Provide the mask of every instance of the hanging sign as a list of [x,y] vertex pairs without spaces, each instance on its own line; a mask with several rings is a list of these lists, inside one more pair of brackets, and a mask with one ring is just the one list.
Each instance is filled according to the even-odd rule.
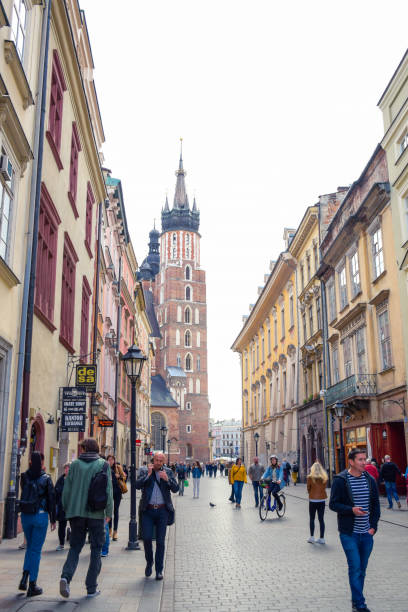
[[80,364],[76,366],[76,380],[75,387],[85,387],[87,392],[96,392],[97,372],[97,364]]
[[110,419],[99,419],[99,426],[102,427],[106,428],[110,428],[114,426],[114,421]]
[[62,392],[62,413],[69,414],[67,413],[76,414],[86,414],[86,391],[84,388],[72,387],[63,387]]
[[61,423],[61,432],[85,432],[85,424],[86,414],[79,414],[63,413]]

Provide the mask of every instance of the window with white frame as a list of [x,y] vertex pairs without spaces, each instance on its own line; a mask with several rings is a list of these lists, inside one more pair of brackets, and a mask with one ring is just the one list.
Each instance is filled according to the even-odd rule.
[[321,307],[320,297],[317,297],[316,300],[316,304],[317,322],[317,326],[318,330],[321,330],[322,328]]
[[185,347],[191,347],[191,332],[188,330],[187,329],[184,335],[184,343]]
[[[12,178],[9,180],[0,179],[0,255],[7,263],[9,258],[10,240],[10,225],[14,195],[15,177],[15,173],[10,161],[9,164],[8,174]],[[2,155],[5,155],[4,149],[2,149]]]
[[180,345],[180,333],[179,329],[176,329],[176,344],[177,346]]
[[195,324],[199,324],[199,311],[197,307],[195,310]]
[[400,148],[400,152],[399,150],[400,155],[407,147],[408,145],[408,131],[407,129],[399,142]]
[[344,365],[345,375],[346,378],[352,375],[353,373],[352,349],[352,338],[349,336],[344,339],[343,346]]
[[271,350],[271,334],[269,326],[267,331],[268,343],[268,353],[270,356]]
[[381,275],[384,271],[384,260],[383,251],[382,234],[380,226],[371,236],[372,252],[373,269],[374,275],[374,279]]
[[344,264],[343,267],[339,270],[338,274],[339,284],[340,306],[341,311],[348,304],[347,287],[346,268]]
[[262,364],[265,360],[265,347],[264,334],[262,331],[261,338],[261,356]]
[[196,361],[197,367],[197,371],[200,371],[201,369],[201,363],[200,356],[197,356]]
[[333,346],[331,355],[332,357],[332,378],[333,384],[335,384],[340,381],[339,364],[338,344],[337,344]]
[[380,353],[382,369],[384,370],[392,367],[392,359],[391,342],[389,320],[389,316],[388,309],[387,309],[378,314],[379,350],[380,348]]
[[185,280],[190,280],[191,278],[191,268],[188,264],[185,269]]
[[285,311],[283,306],[281,309],[281,335],[283,339],[285,336]]
[[276,347],[278,344],[278,332],[277,319],[275,316],[274,321],[274,346]]
[[186,402],[186,410],[192,411],[191,410],[191,402]]
[[186,259],[190,259],[191,254],[190,239],[190,234],[187,233],[185,236],[185,255]]
[[188,371],[192,371],[192,358],[191,354],[188,353],[185,358],[185,370]]
[[365,339],[364,328],[359,328],[356,332],[355,336],[356,340],[357,369],[358,374],[363,374],[367,372],[366,357]]
[[187,306],[184,311],[184,322],[187,323],[191,323],[191,310],[189,306]]
[[191,301],[192,297],[191,298],[192,293],[191,288],[190,286],[186,286],[185,289],[185,300],[187,301]]
[[353,297],[357,295],[361,289],[359,267],[358,250],[350,258],[350,272],[352,289],[352,293]]
[[23,59],[27,27],[27,10],[25,0],[14,0],[11,24],[11,35],[16,47],[16,48],[21,61]]
[[336,306],[336,298],[335,287],[334,282],[331,282],[331,283],[327,285],[328,298],[329,310],[329,320],[330,322],[334,320],[335,319],[337,315]]
[[289,305],[290,323],[290,327],[293,327],[294,323],[294,302],[293,295],[290,295],[289,300]]
[[303,313],[302,316],[303,337],[304,344],[306,342],[307,338],[307,328],[306,317],[306,313]]
[[177,364],[177,367],[181,367],[181,358],[180,354],[177,354],[176,360]]
[[192,426],[190,425],[186,425],[186,433],[191,433],[192,430]]
[[200,379],[197,379],[196,382],[196,394],[200,394]]
[[201,340],[200,332],[197,332],[196,339],[196,346],[200,348]]
[[177,322],[181,322],[181,306],[177,306]]
[[308,310],[309,316],[309,322],[310,336],[312,336],[314,332],[314,328],[313,313],[313,306],[309,306]]

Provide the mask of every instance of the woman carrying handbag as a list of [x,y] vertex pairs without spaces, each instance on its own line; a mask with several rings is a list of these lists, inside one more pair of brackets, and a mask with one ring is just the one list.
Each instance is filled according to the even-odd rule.
[[108,455],[107,460],[111,467],[112,475],[112,482],[114,506],[113,529],[113,534],[112,531],[112,518],[109,524],[109,534],[113,541],[117,541],[118,539],[117,533],[119,517],[119,507],[122,499],[122,495],[127,492],[126,480],[126,476],[121,466],[117,463],[114,455]]

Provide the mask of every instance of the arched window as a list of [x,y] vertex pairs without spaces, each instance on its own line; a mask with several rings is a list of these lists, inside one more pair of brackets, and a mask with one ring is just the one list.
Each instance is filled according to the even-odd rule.
[[175,233],[173,233],[172,238],[172,242],[173,246],[176,246],[177,244],[177,234]]
[[187,371],[191,371],[192,369],[192,358],[190,354],[189,353],[186,355],[185,362],[185,370]]
[[199,324],[199,311],[197,307],[195,310],[195,324]]
[[180,332],[177,328],[176,333],[176,345],[180,345]]
[[185,300],[187,301],[191,301],[191,288],[190,286],[186,286],[185,291]]
[[196,381],[196,393],[199,394],[200,394],[200,381],[198,378]]
[[186,323],[190,323],[191,321],[191,311],[190,307],[186,307],[184,313],[184,322]]
[[186,410],[191,410],[191,402],[186,402]]
[[184,339],[184,343],[186,347],[191,347],[191,334],[189,330],[188,329],[185,333]]
[[185,236],[185,255],[186,259],[190,259],[191,254],[190,241],[190,236],[191,235],[187,234]]
[[189,393],[193,393],[193,380],[191,377],[189,380]]
[[181,367],[181,358],[180,354],[177,354],[177,367]]
[[196,364],[197,362],[197,371],[200,371],[201,367],[201,363],[200,356],[198,356],[197,359]]
[[165,426],[166,422],[164,416],[159,412],[153,412],[151,416],[151,435],[152,445],[155,450],[163,450],[163,437],[161,427]]
[[177,322],[181,322],[181,306],[177,306]]
[[189,265],[187,265],[185,269],[185,278],[186,280],[190,280],[191,278],[191,269]]
[[197,348],[198,347],[200,347],[200,332],[197,332],[196,341]]

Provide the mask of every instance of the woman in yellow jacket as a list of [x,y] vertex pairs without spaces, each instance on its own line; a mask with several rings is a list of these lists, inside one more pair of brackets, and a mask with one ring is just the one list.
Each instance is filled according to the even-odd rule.
[[237,508],[241,507],[242,490],[244,482],[247,483],[247,479],[246,470],[240,458],[238,458],[235,465],[231,468],[231,474],[230,478],[234,488],[235,499]]

